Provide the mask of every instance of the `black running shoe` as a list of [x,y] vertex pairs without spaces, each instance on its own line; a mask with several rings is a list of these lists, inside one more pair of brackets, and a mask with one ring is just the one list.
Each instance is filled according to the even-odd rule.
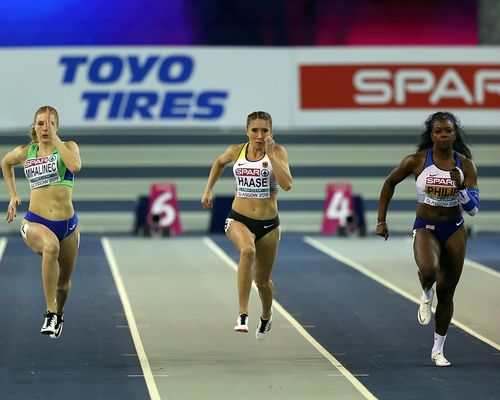
[[44,322],[41,329],[41,334],[55,334],[56,328],[57,319],[57,315],[58,314],[47,311],[44,315]]
[[57,321],[55,326],[55,330],[54,334],[50,334],[51,339],[55,339],[59,338],[62,332],[64,323],[63,314],[56,314]]

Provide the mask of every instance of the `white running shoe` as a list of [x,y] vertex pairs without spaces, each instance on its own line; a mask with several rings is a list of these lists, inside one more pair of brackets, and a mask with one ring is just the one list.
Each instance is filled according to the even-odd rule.
[[244,313],[243,313],[238,316],[234,330],[235,332],[248,333],[248,314]]
[[57,315],[54,313],[47,311],[44,315],[44,322],[41,329],[40,333],[43,334],[55,334],[56,328],[57,319]]
[[55,330],[54,334],[49,334],[50,338],[54,339],[58,339],[60,336],[62,332],[64,323],[63,314],[56,314],[57,321],[55,325]]
[[445,358],[443,352],[441,351],[433,351],[431,355],[431,358],[435,365],[439,367],[446,367],[450,366],[451,363]]
[[256,332],[256,339],[258,340],[262,340],[264,339],[266,334],[271,330],[272,322],[272,313],[269,319],[265,320],[261,318],[259,319],[259,323]]
[[422,294],[421,298],[420,299],[420,304],[418,310],[417,316],[418,318],[418,322],[422,325],[426,325],[430,323],[432,314],[432,309],[431,311],[433,297],[432,299],[428,299]]

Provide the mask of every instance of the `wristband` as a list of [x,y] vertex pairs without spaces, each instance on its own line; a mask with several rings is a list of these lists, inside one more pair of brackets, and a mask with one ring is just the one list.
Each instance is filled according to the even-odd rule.
[[479,190],[475,188],[467,188],[459,191],[459,199],[463,209],[465,211],[470,215],[473,216],[478,212],[479,208],[480,201],[479,196]]

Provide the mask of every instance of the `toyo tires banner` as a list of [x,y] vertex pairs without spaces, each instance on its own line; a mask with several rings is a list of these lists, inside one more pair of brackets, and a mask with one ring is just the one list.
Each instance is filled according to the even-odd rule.
[[0,130],[23,129],[29,125],[34,111],[41,105],[51,104],[60,111],[62,126],[75,128],[166,127],[243,128],[247,114],[257,109],[272,113],[275,127],[291,129],[415,127],[421,125],[427,114],[436,110],[448,110],[456,112],[468,127],[500,128],[500,48],[481,48],[465,47],[447,48],[433,47],[383,48],[377,47],[315,48],[119,47],[83,47],[79,48],[11,48],[0,51],[0,72],[3,78],[0,114]]

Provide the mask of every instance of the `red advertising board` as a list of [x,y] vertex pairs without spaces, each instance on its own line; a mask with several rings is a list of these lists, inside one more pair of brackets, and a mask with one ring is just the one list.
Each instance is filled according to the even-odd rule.
[[174,235],[178,235],[182,233],[179,212],[176,195],[176,189],[175,184],[167,183],[168,184],[159,183],[151,185],[151,187],[148,207],[147,224],[154,229],[169,229],[170,234]]
[[300,108],[306,110],[391,108],[406,109],[428,108],[449,109],[458,108],[491,109],[500,108],[500,64],[438,64],[422,63],[414,64],[396,63],[398,64],[301,65],[300,70]]
[[324,206],[322,229],[322,234],[336,234],[338,229],[345,226],[347,218],[353,215],[354,209],[354,204],[352,195],[351,184],[346,183],[327,184],[327,191]]

